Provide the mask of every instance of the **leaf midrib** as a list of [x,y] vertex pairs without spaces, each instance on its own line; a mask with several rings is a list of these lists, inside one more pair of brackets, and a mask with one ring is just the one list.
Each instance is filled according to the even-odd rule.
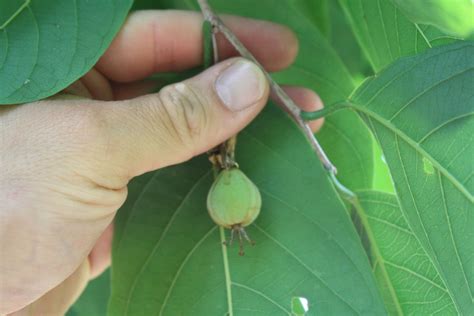
[[[385,264],[386,263],[398,269],[403,270],[421,279],[449,295],[447,289],[429,279],[422,275],[408,268],[399,265],[386,259],[381,255],[381,257],[377,259]],[[381,218],[370,215],[364,214],[366,218],[374,220],[384,225],[390,226],[392,228],[400,231],[410,236],[416,240],[421,246],[419,239],[414,235],[412,231],[400,227]],[[363,198],[358,201],[379,204],[383,204],[399,208],[399,204],[390,203],[375,199],[371,199]],[[388,194],[381,191],[372,190],[372,192],[382,194]],[[371,229],[369,223],[366,229]],[[364,191],[356,191],[359,193]],[[431,264],[435,264],[430,260]],[[368,192],[369,190],[365,191]],[[377,243],[374,244],[377,245]]]
[[385,262],[384,258],[381,253],[376,239],[373,233],[367,217],[359,201],[357,200],[353,205],[362,222],[362,224],[365,228],[371,246],[370,249],[375,253],[373,253],[377,261],[382,264],[379,264],[382,274],[384,280],[386,284],[398,315],[404,315],[401,305],[397,296],[391,280],[385,266]]
[[[408,179],[408,174],[406,170],[405,165],[402,158],[398,139],[400,138],[395,134],[395,142],[397,150],[398,158],[401,164],[403,176],[409,192],[415,211],[417,217],[422,230],[426,239],[427,246],[420,241],[423,248],[430,258],[433,264],[436,268],[447,289],[452,301],[455,308],[458,313],[460,313],[459,308],[460,304],[457,303],[457,297],[453,295],[453,291],[443,268],[439,261],[438,255],[436,252],[431,239],[429,238],[425,224],[421,217],[417,201],[414,196],[413,191],[411,187],[411,183]],[[401,199],[399,195],[396,195],[396,197],[399,202],[402,213],[407,214],[407,212],[401,202]],[[413,230],[409,221],[405,218],[410,228]]]

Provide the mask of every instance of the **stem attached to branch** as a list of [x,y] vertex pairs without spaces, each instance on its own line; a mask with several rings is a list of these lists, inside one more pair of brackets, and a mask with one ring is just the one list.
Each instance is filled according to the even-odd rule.
[[300,115],[303,120],[308,121],[312,121],[318,119],[319,119],[333,113],[345,108],[349,108],[349,105],[345,102],[340,102],[324,108],[320,110],[309,112],[305,111],[301,111]]
[[308,125],[301,116],[301,110],[283,90],[271,77],[262,66],[238,39],[235,35],[220,19],[212,10],[207,1],[208,0],[197,0],[201,9],[204,19],[210,22],[216,31],[222,33],[224,36],[239,53],[242,56],[252,61],[261,68],[270,84],[272,94],[272,98],[276,100],[279,105],[289,114],[310,142],[311,146],[321,161],[323,165],[330,173],[335,174],[337,171],[335,167],[330,161]]

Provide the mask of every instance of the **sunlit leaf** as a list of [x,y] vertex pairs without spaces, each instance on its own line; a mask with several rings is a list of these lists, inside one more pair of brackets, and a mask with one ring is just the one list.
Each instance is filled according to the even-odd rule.
[[294,6],[312,22],[319,30],[324,36],[328,37],[331,31],[330,20],[330,14],[329,10],[330,6],[330,0],[316,0],[318,1],[310,0],[289,0],[288,3]]
[[401,209],[410,227],[443,280],[458,312],[467,315],[474,313],[473,293],[474,283],[473,257],[474,251],[474,183],[472,158],[474,154],[474,121],[473,117],[474,107],[473,87],[474,81],[474,42],[466,42],[442,46],[410,58],[401,59],[358,89],[351,99],[352,106],[362,115],[373,130],[381,146],[391,172]]
[[346,13],[351,23],[353,30],[360,44],[375,72],[377,72],[394,61],[403,56],[412,55],[422,51],[430,47],[430,44],[418,26],[413,23],[389,0],[339,0]]
[[360,214],[362,218],[371,243],[371,258],[372,268],[378,282],[388,310],[390,315],[452,315],[457,313],[453,301],[433,263],[421,246],[417,238],[406,221],[399,207],[398,201],[394,195],[375,191],[357,191],[361,209]]
[[471,0],[436,0],[424,1],[402,0],[392,0],[411,20],[417,23],[421,23],[433,25],[438,27],[446,33],[463,37],[466,37],[470,35],[474,32],[474,2]]

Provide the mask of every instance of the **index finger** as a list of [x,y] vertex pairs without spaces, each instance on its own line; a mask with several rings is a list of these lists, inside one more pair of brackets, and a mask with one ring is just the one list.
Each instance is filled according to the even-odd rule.
[[[130,15],[123,27],[106,52],[98,62],[96,68],[110,79],[120,82],[129,82],[139,80],[157,72],[181,71],[195,67],[201,64],[203,51],[202,44],[202,17],[199,13],[183,11],[155,11],[136,11]],[[272,71],[283,69],[292,63],[297,54],[298,44],[295,35],[286,27],[270,22],[231,16],[223,16],[222,18],[226,24],[263,65],[267,70]],[[236,52],[226,40],[218,36],[218,50],[221,59],[236,55]]]

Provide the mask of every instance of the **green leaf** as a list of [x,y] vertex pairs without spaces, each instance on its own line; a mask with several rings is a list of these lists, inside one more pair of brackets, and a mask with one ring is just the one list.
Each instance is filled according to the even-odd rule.
[[368,76],[373,74],[372,69],[356,39],[347,19],[338,1],[329,1],[330,20],[331,30],[329,38],[329,42],[344,63],[356,82]]
[[[252,17],[261,18],[288,25],[296,34],[300,43],[298,55],[294,63],[286,70],[273,75],[279,83],[303,86],[312,89],[318,93],[327,106],[348,97],[354,88],[351,76],[333,49],[317,29],[296,11],[282,4],[279,10],[270,9],[275,6],[274,1],[259,1],[262,8],[251,12],[259,12]],[[324,127],[317,136],[331,160],[338,167],[338,178],[347,186],[352,189],[370,188],[372,184],[373,170],[371,134],[358,116],[350,111],[341,111],[326,118]],[[250,11],[253,6],[248,5],[246,10]],[[347,135],[358,135],[357,139],[351,137]],[[247,11],[236,12],[246,15]],[[234,12],[234,7],[227,12]],[[357,161],[354,165],[354,156]]]
[[66,314],[66,316],[101,316],[106,315],[107,311],[107,304],[110,294],[110,270],[108,269],[100,276],[93,280],[89,282],[86,288],[79,298],[74,304],[71,308]]
[[2,29],[6,27],[6,25],[10,23],[14,18],[24,10],[29,3],[31,1],[27,0],[11,0],[9,1],[4,1],[0,2],[0,29]]
[[424,1],[402,0],[392,0],[411,20],[417,23],[429,24],[436,26],[445,32],[456,36],[467,37],[474,32],[474,3],[470,0],[436,0]]
[[390,169],[401,208],[410,227],[442,278],[458,312],[465,315],[474,314],[473,294],[474,284],[474,271],[472,261],[474,250],[474,209],[473,204],[474,180],[472,168],[474,124],[473,116],[474,100],[472,91],[474,68],[474,42],[465,42],[438,47],[413,57],[401,59],[358,89],[350,100],[354,109],[360,112],[374,132],[381,146]]
[[124,20],[133,0],[88,1],[84,0],[69,1],[53,0],[38,0],[12,1],[1,1],[0,11],[0,104],[11,104],[28,102],[48,97],[60,91],[79,78],[91,68],[109,45]]
[[374,71],[377,72],[394,61],[403,56],[412,55],[422,51],[431,46],[418,26],[407,19],[401,11],[389,0],[339,0],[351,23],[354,32]]
[[238,248],[223,246],[221,232],[210,219],[206,209],[206,196],[213,180],[210,164],[205,157],[199,157],[185,164],[164,169],[133,181],[129,187],[131,198],[119,212],[114,243],[112,279],[112,295],[109,307],[109,315],[222,315],[227,312],[237,315],[290,315],[294,296],[304,298],[309,302],[308,315],[384,314],[384,308],[378,293],[366,256],[354,229],[324,170],[303,136],[290,119],[271,105],[243,132],[239,134],[237,160],[241,168],[256,184],[262,193],[263,206],[259,219],[246,230],[257,243],[254,247],[247,246],[245,257],[238,256]]
[[450,315],[457,314],[454,304],[434,264],[426,253],[405,219],[395,195],[374,191],[358,191],[357,194],[360,204],[359,214],[362,218],[371,243],[371,259],[372,267],[390,315],[431,315],[435,314]]
[[[297,35],[300,43],[298,56],[293,65],[286,70],[274,76],[279,83],[304,86],[317,92],[325,103],[327,107],[336,102],[347,98],[354,89],[354,85],[351,76],[335,51],[317,29],[300,17],[297,12],[291,13],[292,19],[288,19],[288,13],[284,11],[273,11],[267,8],[261,12],[272,12],[272,21],[288,25]],[[357,189],[370,188],[373,181],[372,136],[359,117],[350,111],[341,111],[326,118],[324,126],[317,136],[327,154],[338,170],[338,177],[342,183],[353,190]]]
[[349,110],[342,110],[332,114],[326,118],[321,132],[317,134],[323,148],[327,150],[329,159],[337,166],[338,172],[338,177],[346,187],[353,189],[367,189],[372,188],[373,184],[374,168],[373,170],[374,160],[372,149],[373,139],[370,133],[359,116]]
[[[350,74],[337,54],[315,25],[310,22],[299,10],[295,9],[293,2],[288,3],[284,1],[262,0],[257,1],[251,0],[228,1],[224,0],[211,0],[210,3],[217,13],[225,13],[266,20],[286,25],[294,31],[299,40],[299,52],[294,64],[284,71],[274,74],[274,78],[281,84],[300,85],[311,89],[317,92],[327,106],[338,101],[346,99],[355,88]],[[353,189],[371,188],[373,174],[372,151],[372,145],[370,132],[357,115],[348,110],[326,119],[326,123],[318,137],[325,145],[324,149],[338,168],[338,178],[346,185]],[[194,1],[177,0],[165,0],[160,2],[165,8],[198,9]],[[359,135],[360,139],[353,145],[348,145],[348,139],[335,137],[330,133],[336,130],[339,134],[350,135]],[[358,157],[358,169],[354,168],[352,157]]]
[[[275,7],[275,1],[258,1],[259,6],[256,10],[254,5],[242,5],[243,0],[232,6],[228,4],[222,5],[222,11],[257,18],[266,19],[289,26],[296,34],[299,40],[299,52],[294,64],[284,71],[273,75],[279,83],[303,86],[312,89],[318,93],[327,106],[348,97],[354,88],[351,76],[337,54],[317,29],[297,11],[281,2]],[[343,111],[326,118],[326,122],[321,132],[317,135],[329,157],[338,168],[338,177],[346,185],[352,189],[371,188],[373,174],[372,145],[370,133],[359,117],[350,111]],[[358,140],[353,140],[347,135],[358,135]],[[335,133],[343,137],[335,137]],[[356,165],[352,157],[356,157]],[[219,2],[215,1],[217,9]]]
[[329,3],[329,0],[290,0],[289,2],[295,6],[298,10],[300,12],[307,17],[309,21],[313,23],[319,30],[321,33],[327,37],[330,33]]
[[461,39],[451,35],[448,35],[442,32],[437,28],[433,26],[429,25],[427,25],[419,24],[418,26],[425,36],[429,42],[431,46],[436,47],[434,46],[439,46],[453,43],[457,41]]

